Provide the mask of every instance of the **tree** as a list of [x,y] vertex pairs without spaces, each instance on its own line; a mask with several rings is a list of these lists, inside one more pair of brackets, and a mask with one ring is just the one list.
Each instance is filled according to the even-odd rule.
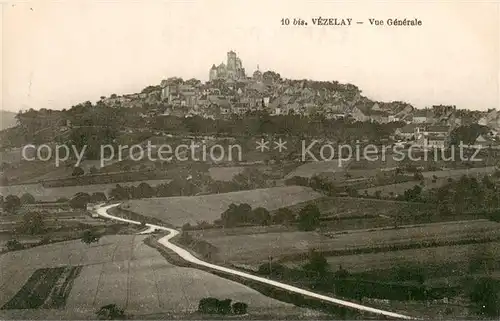
[[269,225],[271,222],[271,216],[268,210],[262,207],[258,207],[252,211],[252,217],[251,221],[255,224],[262,225]]
[[6,246],[8,251],[12,251],[19,250],[23,249],[24,247],[19,241],[15,239],[10,239],[12,240],[7,241]]
[[81,176],[84,175],[84,170],[80,167],[75,167],[72,173],[72,176],[75,177]]
[[285,274],[286,270],[286,267],[276,262],[275,262],[269,261],[271,262],[264,263],[259,266],[258,270],[258,274],[265,275],[271,275],[279,277],[281,277]]
[[116,187],[111,190],[109,194],[110,198],[110,199],[117,200],[126,200],[130,198],[130,195],[127,189],[126,189],[122,186],[118,184],[117,183]]
[[31,234],[31,235],[44,233],[45,229],[45,223],[43,217],[43,215],[39,212],[30,212],[32,213],[28,213],[23,216],[23,222],[20,228],[23,233]]
[[84,231],[81,239],[83,243],[87,244],[88,245],[93,243],[97,243],[99,241],[99,237],[91,230],[87,230],[85,231]]
[[32,204],[36,202],[36,201],[33,195],[29,194],[30,193],[26,193],[22,195],[20,199],[21,204]]
[[227,210],[221,214],[221,218],[220,220],[224,227],[234,227],[240,224],[245,223],[251,223],[253,218],[253,214],[251,206],[248,204],[244,203],[239,205],[231,204]]
[[79,209],[86,209],[88,203],[90,203],[91,199],[90,195],[86,193],[80,193],[82,192],[75,194],[75,196],[70,200],[69,204],[72,208]]
[[96,192],[92,194],[90,198],[91,202],[94,203],[106,202],[107,200],[106,195],[102,192]]
[[21,204],[20,198],[17,196],[13,195],[9,195],[5,198],[4,202],[3,207],[5,211],[10,213],[14,213],[20,208]]
[[137,190],[138,198],[150,198],[154,196],[155,196],[155,190],[148,184],[144,182],[142,183],[140,183]]
[[208,298],[204,298],[199,301],[198,310],[200,313],[209,314],[214,314],[218,312],[219,300],[215,298],[209,297]]
[[469,294],[470,300],[476,305],[478,314],[488,317],[498,317],[500,314],[500,299],[499,292],[500,288],[497,280],[490,278],[482,278],[476,282],[473,287]]
[[241,302],[237,302],[232,305],[232,310],[234,314],[238,315],[242,315],[247,314],[247,310],[248,306],[246,303]]
[[338,270],[335,273],[335,278],[340,279],[341,279],[345,278],[349,276],[349,272],[340,265]]
[[111,304],[101,307],[96,313],[96,314],[99,320],[116,320],[125,319],[125,315],[124,310],[119,308],[116,304]]
[[294,221],[296,217],[295,216],[294,212],[288,208],[280,208],[273,217],[273,223],[278,224],[285,224],[285,225],[289,224]]
[[329,267],[329,265],[325,257],[322,253],[320,253],[315,250],[311,250],[309,257],[309,261],[308,263],[304,265],[304,270],[313,272],[318,274],[318,276],[323,276],[328,271]]
[[415,181],[416,180],[423,180],[424,178],[423,174],[419,171],[418,171],[416,172],[415,172],[413,177]]
[[321,215],[319,209],[316,205],[312,204],[309,204],[300,210],[299,215],[298,221],[299,225],[299,229],[305,231],[311,231],[315,229],[319,226],[320,221],[320,217]]

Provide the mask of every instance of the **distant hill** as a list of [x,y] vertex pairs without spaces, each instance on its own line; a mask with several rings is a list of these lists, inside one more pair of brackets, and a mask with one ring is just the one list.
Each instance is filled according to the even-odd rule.
[[17,113],[8,111],[2,110],[0,110],[0,130],[3,130],[12,127],[16,126],[17,122],[15,117]]

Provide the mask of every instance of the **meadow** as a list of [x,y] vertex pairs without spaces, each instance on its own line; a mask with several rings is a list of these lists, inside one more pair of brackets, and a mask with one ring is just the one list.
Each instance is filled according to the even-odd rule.
[[343,255],[377,251],[385,252],[426,245],[423,247],[435,247],[437,242],[444,246],[454,242],[474,241],[489,238],[495,239],[500,237],[500,224],[480,219],[467,221],[445,222],[402,226],[398,228],[390,227],[359,230],[321,232],[283,231],[275,231],[267,233],[250,234],[243,231],[247,228],[241,228],[241,233],[224,234],[216,230],[202,230],[190,232],[195,238],[200,239],[209,243],[217,248],[217,254],[216,259],[222,262],[257,266],[268,261],[271,256],[275,260],[286,262],[294,261],[299,262],[307,259],[310,250],[316,250],[322,252],[326,255]]
[[189,196],[144,199],[140,200],[131,200],[124,203],[121,207],[141,215],[153,217],[159,219],[176,226],[181,226],[186,223],[195,224],[204,221],[211,223],[215,220],[220,218],[221,213],[225,211],[231,203],[238,204],[247,203],[254,208],[259,207],[263,207],[271,211],[276,209],[319,198],[321,194],[314,191],[310,188],[298,186],[286,186],[225,193],[197,196]]
[[[113,188],[116,187],[117,183],[84,185],[59,187],[45,187],[38,183],[34,184],[16,185],[4,186],[0,186],[0,194],[6,196],[10,194],[14,195],[21,196],[25,193],[29,193],[33,195],[37,201],[55,201],[60,198],[72,198],[77,193],[82,192],[91,194],[97,192],[102,192],[106,194]],[[154,186],[167,183],[172,180],[152,180],[118,183],[123,186],[138,185],[142,182],[148,183],[149,185]]]
[[[3,254],[0,258],[0,268],[2,272],[0,279],[0,306],[4,306],[23,286],[37,269],[73,266],[82,266],[81,270],[73,282],[70,292],[65,301],[64,307],[53,314],[66,319],[95,318],[94,312],[104,305],[113,303],[125,308],[125,313],[136,317],[158,313],[191,313],[197,310],[199,299],[206,297],[228,298],[248,303],[249,313],[267,311],[271,313],[275,311],[301,311],[292,305],[269,298],[245,286],[197,269],[178,267],[167,262],[159,252],[143,243],[145,236],[133,235],[104,236],[97,244],[87,245],[78,240],[64,242]],[[46,310],[18,310],[2,309],[0,315],[4,319],[39,318],[51,314]],[[44,293],[39,293],[42,298],[51,290],[46,288]]]

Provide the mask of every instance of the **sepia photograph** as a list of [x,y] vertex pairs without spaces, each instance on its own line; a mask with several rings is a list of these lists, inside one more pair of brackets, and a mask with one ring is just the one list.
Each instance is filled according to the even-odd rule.
[[0,320],[500,320],[500,1],[427,1],[187,0],[5,0],[0,3],[0,108]]

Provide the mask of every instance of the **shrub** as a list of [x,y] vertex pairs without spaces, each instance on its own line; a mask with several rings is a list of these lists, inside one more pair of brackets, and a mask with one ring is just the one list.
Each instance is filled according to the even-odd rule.
[[10,213],[14,213],[20,208],[21,204],[20,198],[17,196],[13,195],[9,195],[4,199],[3,206],[3,207],[5,211]]
[[99,320],[115,320],[124,319],[125,315],[124,310],[119,308],[116,304],[110,304],[100,308],[96,313],[97,316]]
[[93,231],[89,230],[85,230],[83,234],[81,239],[83,243],[87,244],[96,243],[99,241],[99,238]]
[[469,294],[470,300],[476,304],[478,314],[489,317],[497,317],[500,313],[500,299],[499,292],[500,288],[497,280],[487,278],[483,278],[478,280]]
[[200,313],[211,314],[219,314],[226,315],[232,313],[231,304],[231,299],[220,300],[215,298],[210,297],[208,298],[204,298],[199,301],[198,310]]
[[10,251],[20,250],[24,248],[24,247],[19,241],[15,239],[10,239],[6,244],[7,249]]
[[248,304],[241,302],[237,302],[232,305],[232,310],[234,314],[238,315],[242,315],[247,313]]
[[84,175],[84,170],[80,167],[75,167],[72,173],[72,176],[76,177]]
[[89,194],[85,193],[77,193],[70,201],[69,203],[72,208],[79,209],[86,209],[87,204],[91,201],[91,198]]
[[215,298],[210,297],[208,298],[204,298],[199,301],[198,310],[200,313],[209,314],[213,314],[217,313],[218,310],[219,300]]
[[21,204],[32,204],[36,202],[35,197],[32,195],[28,193],[26,193],[22,195],[20,199]]
[[309,204],[299,211],[299,229],[305,231],[311,231],[315,229],[319,226],[320,220],[320,213],[319,209],[316,205],[312,204]]
[[274,224],[288,224],[292,222],[296,219],[294,212],[288,208],[280,208],[273,217],[272,219]]
[[33,213],[29,213],[25,214],[23,218],[23,222],[20,228],[21,232],[31,234],[33,234],[31,235],[43,233],[45,230],[45,224],[42,213],[37,212],[31,212]]

